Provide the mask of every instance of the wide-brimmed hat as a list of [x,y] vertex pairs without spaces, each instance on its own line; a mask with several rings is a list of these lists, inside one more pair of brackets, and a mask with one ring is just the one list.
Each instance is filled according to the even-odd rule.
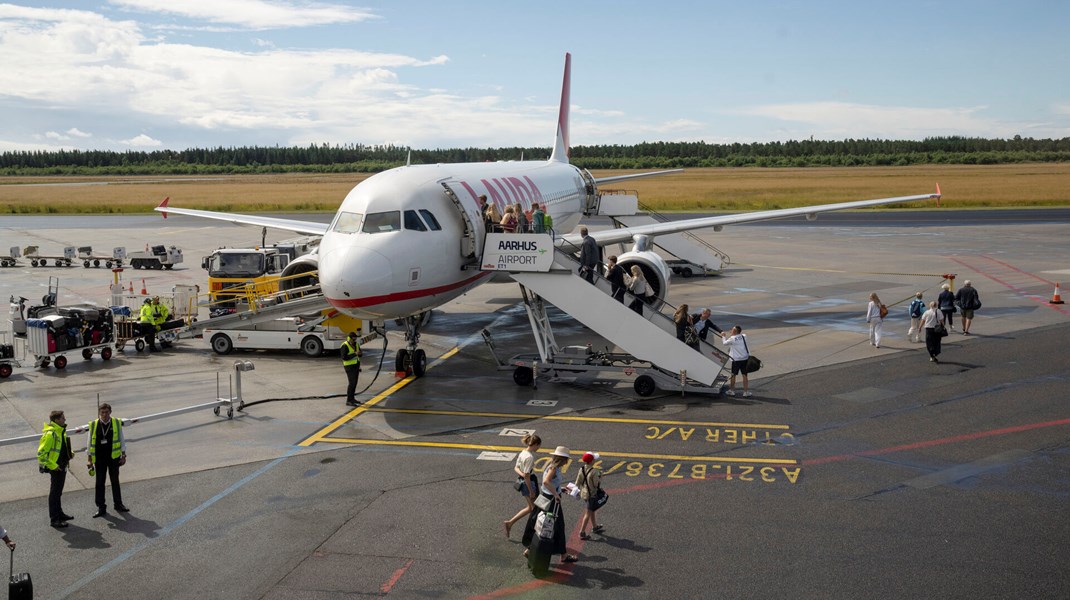
[[570,452],[568,448],[564,446],[557,446],[551,456],[557,456],[571,459]]

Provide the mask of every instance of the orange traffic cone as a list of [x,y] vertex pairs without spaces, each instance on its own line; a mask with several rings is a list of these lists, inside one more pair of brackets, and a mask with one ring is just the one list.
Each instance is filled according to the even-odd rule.
[[1051,299],[1050,304],[1065,304],[1061,298],[1060,293],[1059,283],[1056,283],[1054,292],[1052,300]]
[[145,283],[145,279],[143,277],[142,282],[141,295],[148,295],[147,288]]
[[132,280],[129,285],[129,293],[133,295],[134,291]]

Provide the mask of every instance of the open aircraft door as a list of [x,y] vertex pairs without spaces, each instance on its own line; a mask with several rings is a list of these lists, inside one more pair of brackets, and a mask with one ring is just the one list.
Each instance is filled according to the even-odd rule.
[[448,181],[440,182],[444,189],[446,194],[454,204],[462,218],[464,229],[460,242],[460,252],[463,257],[477,260],[477,252],[482,249],[485,235],[483,217],[475,201],[465,202],[463,193],[459,194],[452,189]]

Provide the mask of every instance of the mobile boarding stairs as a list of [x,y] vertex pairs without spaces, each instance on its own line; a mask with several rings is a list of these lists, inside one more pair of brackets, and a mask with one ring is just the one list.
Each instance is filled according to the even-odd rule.
[[[520,284],[525,306],[538,348],[538,353],[518,354],[504,361],[498,357],[490,332],[483,330],[483,336],[501,370],[513,370],[514,381],[520,386],[534,385],[539,378],[553,382],[583,382],[599,372],[612,371],[632,380],[637,395],[649,396],[658,390],[720,394],[727,379],[722,373],[730,358],[721,350],[703,339],[697,351],[676,338],[676,326],[672,318],[657,309],[673,308],[660,300],[644,307],[642,315],[628,307],[635,297],[625,291],[624,304],[611,296],[612,285],[598,274],[593,285],[578,275],[579,263],[567,250],[555,249],[552,263],[547,271],[509,271],[509,276]],[[620,348],[623,352],[596,352],[590,346],[560,347],[555,340],[546,307],[548,301]]]

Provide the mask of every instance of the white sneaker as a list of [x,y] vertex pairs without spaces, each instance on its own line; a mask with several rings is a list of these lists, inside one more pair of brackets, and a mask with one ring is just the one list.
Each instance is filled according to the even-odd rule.
[[742,395],[744,397],[752,397],[753,395],[752,393],[748,391],[744,391]]
[[726,396],[735,396],[736,394],[733,389],[729,389],[724,392]]

